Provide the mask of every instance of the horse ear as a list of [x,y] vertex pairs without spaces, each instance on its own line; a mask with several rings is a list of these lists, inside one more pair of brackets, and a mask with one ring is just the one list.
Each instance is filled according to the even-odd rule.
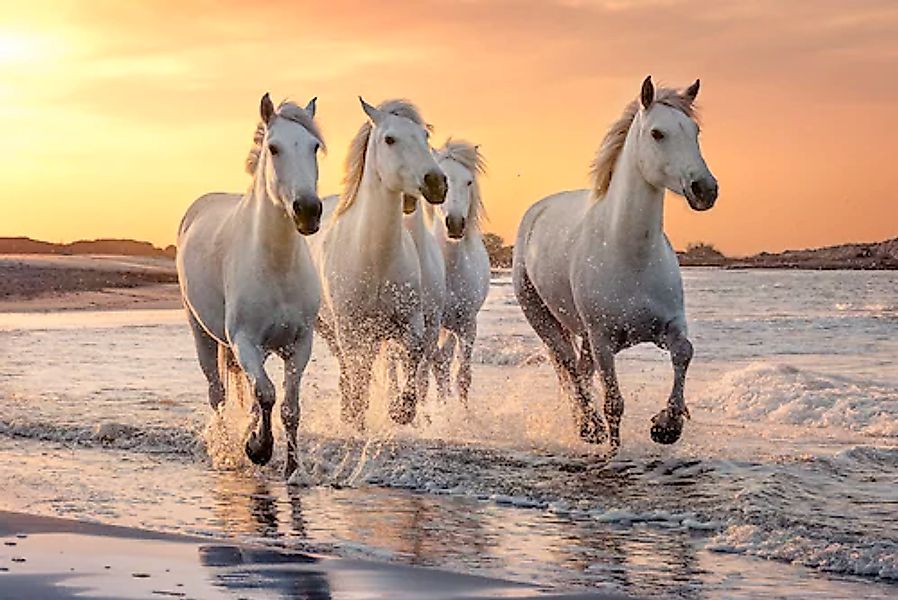
[[651,106],[654,101],[655,90],[651,78],[651,74],[644,79],[641,90],[641,102],[644,108],[647,109]]
[[687,99],[691,104],[695,100],[699,91],[700,85],[700,80],[696,79],[694,83],[687,88],[683,93],[683,97]]
[[316,107],[317,97],[313,97],[308,103],[305,108],[305,110],[310,116],[314,118],[316,111]]
[[268,93],[266,92],[264,96],[262,97],[260,107],[260,115],[263,122],[267,127],[275,113],[275,109]]
[[369,104],[360,96],[359,97],[362,107],[364,111],[375,125],[379,124],[383,117],[383,112],[374,107]]

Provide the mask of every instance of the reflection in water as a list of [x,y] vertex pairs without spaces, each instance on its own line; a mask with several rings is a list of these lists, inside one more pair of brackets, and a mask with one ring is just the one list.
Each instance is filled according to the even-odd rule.
[[[299,488],[253,473],[226,471],[216,473],[215,511],[229,535],[307,550],[336,550],[343,554],[378,557],[408,564],[440,567],[529,580],[538,571],[542,584],[577,584],[594,587],[599,580],[606,587],[638,594],[653,594],[662,589],[686,598],[700,595],[706,573],[700,565],[699,548],[688,530],[672,531],[647,521],[635,524],[605,523],[580,515],[561,515],[543,511],[512,510],[473,499],[416,494],[374,487],[358,489]],[[311,598],[326,593],[326,577],[319,573],[317,580],[308,567],[309,556],[274,552],[250,556],[236,547],[216,547],[215,554],[204,557],[204,565],[229,567],[226,573],[215,576],[223,585],[251,587],[260,573],[235,570],[235,565],[257,561],[305,561],[303,569],[263,569],[284,598]],[[624,502],[645,493],[644,482],[626,469],[602,470],[579,474],[581,485],[589,481]],[[688,487],[677,481],[656,493],[689,496]],[[544,571],[545,564],[554,564],[566,573]]]
[[329,600],[332,596],[328,576],[324,571],[314,568],[319,560],[306,555],[269,549],[257,549],[224,545],[209,545],[199,547],[199,562],[211,572],[211,578],[215,585],[235,592],[264,591],[266,596],[300,600]]

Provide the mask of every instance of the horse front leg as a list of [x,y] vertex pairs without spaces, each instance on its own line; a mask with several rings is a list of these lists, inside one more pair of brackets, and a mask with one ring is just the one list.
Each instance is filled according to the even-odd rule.
[[313,335],[311,329],[303,331],[295,344],[284,356],[284,384],[285,396],[281,408],[281,417],[287,440],[287,453],[284,472],[286,478],[290,477],[297,467],[297,433],[300,416],[299,394],[302,376],[311,356]]
[[689,418],[689,413],[685,402],[684,393],[686,374],[693,355],[693,347],[683,331],[677,327],[669,327],[665,335],[664,345],[669,350],[674,371],[674,379],[673,386],[667,407],[652,418],[651,437],[658,444],[673,444],[680,438],[684,424],[684,417]]
[[423,316],[419,315],[413,319],[401,336],[401,353],[406,379],[401,395],[391,397],[389,411],[390,417],[396,424],[403,425],[409,424],[415,419],[418,399],[418,384],[419,372],[425,353],[423,334],[424,325]]
[[373,364],[381,343],[367,333],[359,331],[354,333],[349,331],[340,336],[339,342],[340,350],[338,357],[340,368],[341,416],[344,423],[352,425],[360,434],[365,432],[365,418],[367,413]]
[[472,380],[472,368],[471,364],[474,344],[476,339],[477,331],[476,320],[465,324],[465,325],[459,336],[459,362],[456,380],[456,384],[459,396],[463,407],[467,408],[468,404],[468,397]]
[[264,369],[264,354],[259,344],[253,341],[245,334],[239,333],[230,340],[235,356],[240,367],[246,375],[251,387],[255,401],[261,412],[261,417],[258,428],[253,430],[245,445],[245,452],[252,462],[259,465],[267,464],[273,453],[273,439],[271,427],[271,414],[275,401],[275,388]]
[[602,337],[590,335],[591,357],[581,366],[581,370],[592,370],[593,364],[597,365],[603,385],[604,393],[604,413],[607,423],[611,446],[615,451],[620,445],[620,425],[624,409],[624,400],[620,391],[615,368],[615,355],[612,345]]

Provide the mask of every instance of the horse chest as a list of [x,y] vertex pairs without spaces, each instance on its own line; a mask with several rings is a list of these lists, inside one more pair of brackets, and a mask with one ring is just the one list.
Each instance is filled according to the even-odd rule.
[[304,328],[300,322],[290,319],[288,315],[284,314],[281,318],[274,318],[265,331],[263,343],[265,347],[272,350],[291,346],[299,337]]

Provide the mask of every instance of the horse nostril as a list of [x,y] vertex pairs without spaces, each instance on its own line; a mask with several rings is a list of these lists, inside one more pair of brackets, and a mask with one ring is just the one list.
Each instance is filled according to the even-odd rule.
[[444,188],[446,185],[446,178],[444,174],[434,171],[430,171],[425,175],[424,180],[425,185],[432,190],[436,190]]
[[304,194],[292,202],[293,212],[296,217],[317,218],[321,216],[323,209],[322,203],[319,197],[313,194]]
[[451,215],[446,217],[446,228],[451,238],[459,238],[463,236],[465,225],[465,217],[453,216]]
[[691,190],[696,197],[702,197],[703,193],[702,185],[699,180],[694,180],[691,184]]

